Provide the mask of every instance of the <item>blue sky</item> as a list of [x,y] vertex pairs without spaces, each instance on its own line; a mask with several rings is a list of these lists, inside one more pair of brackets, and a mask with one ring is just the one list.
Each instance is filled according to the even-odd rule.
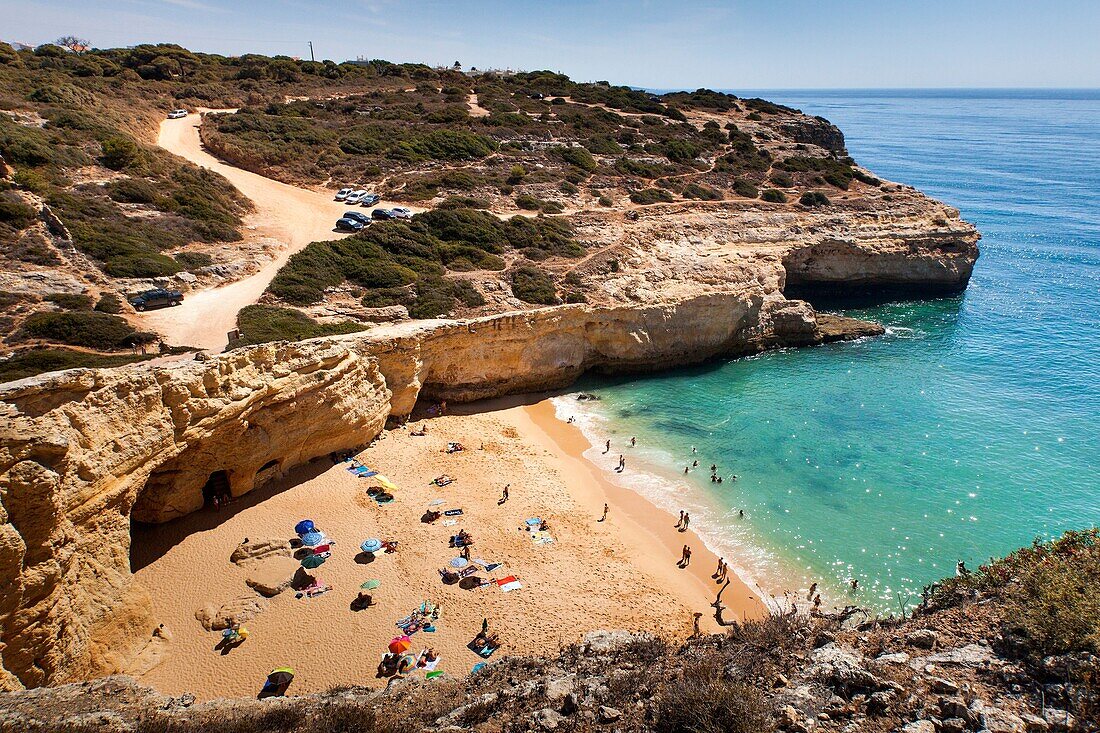
[[87,38],[98,48],[147,42],[175,42],[193,49],[234,55],[249,52],[309,57],[308,41],[313,40],[318,59],[378,58],[448,64],[458,60],[468,66],[558,70],[578,80],[604,80],[653,88],[986,87],[1100,87],[1100,3],[1096,0],[848,0],[757,0],[607,1],[559,0],[528,1],[306,0],[67,0],[0,0],[0,39],[38,44],[68,33]]

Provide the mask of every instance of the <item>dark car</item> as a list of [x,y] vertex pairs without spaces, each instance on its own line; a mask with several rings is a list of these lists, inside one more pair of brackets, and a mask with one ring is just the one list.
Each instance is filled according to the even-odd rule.
[[369,193],[361,199],[360,204],[363,206],[372,206],[376,204],[381,201],[381,197],[377,194]]
[[335,225],[335,229],[341,231],[357,232],[363,229],[366,225],[357,219],[345,217],[338,220]]
[[128,302],[138,311],[144,311],[151,308],[156,308],[174,306],[179,305],[183,300],[183,295],[180,291],[161,289],[153,289],[128,298]]
[[371,213],[372,219],[381,220],[389,220],[394,218],[394,217],[391,211],[386,209],[376,208]]
[[343,218],[349,219],[353,219],[360,222],[365,226],[370,224],[371,222],[370,216],[362,212],[352,210],[344,212]]

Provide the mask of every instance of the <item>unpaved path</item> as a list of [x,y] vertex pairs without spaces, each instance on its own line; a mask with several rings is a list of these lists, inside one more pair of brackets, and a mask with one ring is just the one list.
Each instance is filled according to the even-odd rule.
[[357,208],[368,214],[371,210],[334,201],[328,193],[301,188],[275,181],[221,162],[204,150],[199,135],[200,113],[193,113],[185,118],[162,121],[157,144],[168,151],[222,175],[256,206],[256,212],[247,217],[245,224],[252,228],[245,236],[269,237],[283,244],[278,256],[253,275],[228,285],[189,293],[181,306],[139,314],[143,327],[160,333],[168,343],[221,351],[226,345],[228,332],[236,327],[236,317],[239,309],[256,302],[287,259],[311,242],[329,240],[347,236],[333,230],[336,221],[348,208]]

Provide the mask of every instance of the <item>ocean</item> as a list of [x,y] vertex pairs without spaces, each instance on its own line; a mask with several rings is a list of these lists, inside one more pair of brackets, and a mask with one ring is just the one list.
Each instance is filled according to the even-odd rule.
[[[594,443],[613,440],[612,456],[592,449],[589,457],[610,467],[625,452],[629,470],[619,479],[668,510],[687,509],[711,549],[730,557],[744,578],[784,604],[783,594],[819,581],[829,606],[858,602],[889,614],[914,605],[924,585],[953,572],[959,559],[972,567],[1033,540],[1100,523],[1100,93],[1081,90],[879,91],[742,91],[825,117],[844,130],[850,155],[881,177],[909,184],[956,207],[982,231],[981,255],[967,292],[954,297],[837,310],[886,325],[885,337],[805,349],[791,349],[637,378],[585,378],[576,388],[601,398],[580,403],[571,395],[555,398],[559,417],[574,416]],[[716,464],[724,483],[711,483],[709,465]],[[638,448],[624,447],[630,436],[637,436]]]

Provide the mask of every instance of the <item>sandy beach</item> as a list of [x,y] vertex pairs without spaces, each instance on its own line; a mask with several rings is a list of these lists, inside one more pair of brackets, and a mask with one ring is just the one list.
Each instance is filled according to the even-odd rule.
[[[413,634],[412,653],[431,646],[441,657],[440,670],[461,677],[482,660],[467,647],[486,619],[503,644],[494,655],[537,655],[579,641],[585,632],[601,628],[656,632],[676,641],[691,634],[693,612],[700,612],[703,631],[717,630],[712,603],[718,587],[711,578],[717,560],[692,532],[676,532],[674,519],[633,492],[609,482],[600,470],[581,456],[590,445],[576,427],[557,420],[549,400],[529,405],[499,401],[459,408],[461,412],[427,420],[428,436],[411,435],[424,421],[386,431],[357,458],[399,486],[393,502],[379,506],[365,491],[378,480],[357,478],[343,465],[324,460],[302,467],[218,511],[206,509],[167,525],[134,527],[132,561],[137,581],[151,593],[155,619],[164,625],[170,641],[143,657],[131,673],[164,693],[194,692],[199,698],[255,695],[270,669],[288,664],[298,671],[291,695],[347,684],[383,685],[375,670],[389,640],[401,633],[395,624],[426,600],[443,607],[436,631]],[[229,561],[241,540],[289,539],[295,523],[308,517],[335,542],[331,559],[311,574],[333,590],[311,598],[296,598],[292,589],[266,600],[244,582],[257,566]],[[506,593],[492,583],[470,590],[442,583],[438,570],[459,554],[447,541],[462,528],[475,537],[470,557],[503,565],[477,575],[485,581],[515,576],[523,587]],[[251,633],[244,643],[226,653],[215,649],[222,632],[205,630],[195,616],[198,611],[236,602],[261,607],[244,625]],[[727,621],[763,612],[750,590],[735,578],[722,597]],[[375,555],[370,563],[358,546],[370,537],[399,541],[397,553]],[[362,582],[379,579],[372,607],[355,612],[350,608]],[[532,516],[548,521],[552,544],[535,544],[524,524]],[[462,514],[427,524],[420,520],[431,502],[442,499],[437,509],[462,509]],[[693,547],[692,565],[685,571],[675,565],[683,543]],[[466,450],[450,454],[443,451],[449,441],[462,442]],[[445,473],[455,481],[441,488],[430,482]],[[510,484],[510,500],[498,504],[504,484]],[[604,502],[610,506],[607,520],[599,523]]]

